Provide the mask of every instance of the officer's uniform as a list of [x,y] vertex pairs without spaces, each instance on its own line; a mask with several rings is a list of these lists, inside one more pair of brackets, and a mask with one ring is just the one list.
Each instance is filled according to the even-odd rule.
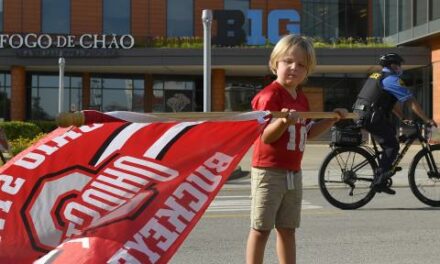
[[399,147],[399,143],[396,136],[396,130],[391,120],[391,114],[394,106],[397,101],[404,102],[411,98],[413,95],[404,85],[398,74],[391,72],[391,70],[385,67],[381,73],[374,73],[368,78],[360,92],[358,98],[353,107],[353,111],[359,115],[358,124],[364,128],[373,135],[382,148],[384,152],[379,162],[379,167],[378,175],[391,169],[392,162],[394,161],[398,153]]

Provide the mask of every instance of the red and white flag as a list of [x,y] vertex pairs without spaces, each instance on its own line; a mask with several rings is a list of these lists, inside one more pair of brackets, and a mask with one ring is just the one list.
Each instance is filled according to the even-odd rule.
[[[261,132],[265,112],[254,112],[239,116],[235,120],[178,122],[174,121],[158,122],[148,122],[148,116],[142,117],[135,115],[136,124],[128,113],[106,115],[101,113],[91,112],[86,115],[86,125],[78,127],[59,128],[11,160],[0,169],[0,263],[98,263],[167,263],[193,228],[236,166]],[[104,123],[92,123],[99,116]]]

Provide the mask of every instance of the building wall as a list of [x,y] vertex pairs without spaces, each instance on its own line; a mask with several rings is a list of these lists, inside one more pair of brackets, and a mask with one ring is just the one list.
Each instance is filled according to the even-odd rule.
[[[166,36],[167,28],[167,0],[131,0],[131,33],[138,43],[153,37]],[[28,0],[24,1],[10,0],[4,0],[4,33],[41,33],[41,19],[42,15],[41,6],[41,0]],[[71,34],[80,35],[86,33],[101,33],[103,26],[103,0],[76,0],[71,2]],[[25,87],[26,65],[17,65],[11,68],[12,86],[12,119],[21,120],[25,118],[26,102],[26,91]],[[440,121],[440,39],[430,41],[432,49],[433,85],[433,111],[435,120]],[[263,34],[267,35],[267,16],[270,11],[276,9],[291,9],[302,10],[301,0],[280,0],[276,1],[266,0],[250,0],[250,9],[263,9]],[[223,9],[224,0],[194,0],[194,26],[194,35],[200,37],[204,34],[201,18],[202,9]],[[213,71],[212,96],[213,110],[221,111],[224,104],[224,88],[226,75],[224,68]],[[312,106],[312,111],[322,111],[324,103],[323,92],[321,88],[306,88],[306,95],[314,102]],[[83,84],[83,106],[87,108],[89,99],[89,85]],[[145,73],[146,90],[151,91],[151,74]],[[280,34],[284,34],[287,21],[281,21]],[[90,73],[83,73],[85,84],[90,78]],[[216,26],[214,20],[213,30],[214,36]],[[146,111],[152,108],[147,106]]]
[[100,33],[103,27],[102,23],[103,19],[102,18],[103,10],[102,1],[80,0],[71,1],[71,34],[75,34],[80,35],[86,33]]
[[432,75],[433,79],[432,86],[433,91],[432,94],[433,116],[433,118],[439,125],[440,123],[440,38],[437,38],[431,42],[432,56],[431,55],[432,67]]

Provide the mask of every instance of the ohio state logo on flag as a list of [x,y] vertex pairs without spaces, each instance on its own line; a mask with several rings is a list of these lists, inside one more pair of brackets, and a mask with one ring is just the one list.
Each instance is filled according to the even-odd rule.
[[157,122],[149,123],[111,122],[57,129],[36,144],[15,157],[0,169],[0,263],[31,263],[39,259],[36,263],[166,263],[172,256],[195,225],[238,163],[260,133],[263,124],[256,118],[238,121]]

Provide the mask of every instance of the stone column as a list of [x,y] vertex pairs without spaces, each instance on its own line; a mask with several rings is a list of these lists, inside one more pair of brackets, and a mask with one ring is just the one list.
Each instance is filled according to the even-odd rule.
[[90,79],[91,81],[90,73],[86,72],[85,71],[82,75],[82,109],[77,109],[79,110],[88,109],[90,105]]
[[25,121],[26,116],[26,72],[24,66],[12,66],[11,69],[11,120]]
[[153,101],[154,97],[153,90],[153,78],[151,74],[145,74],[144,81],[144,112],[148,113],[153,111]]
[[225,108],[225,86],[226,82],[225,71],[224,69],[213,69],[212,72],[212,86],[211,99],[212,105],[211,103],[212,111],[215,112],[223,112]]
[[431,58],[432,62],[432,75],[433,79],[432,88],[433,89],[432,93],[433,119],[438,123],[440,123],[440,43],[432,47],[432,54]]

